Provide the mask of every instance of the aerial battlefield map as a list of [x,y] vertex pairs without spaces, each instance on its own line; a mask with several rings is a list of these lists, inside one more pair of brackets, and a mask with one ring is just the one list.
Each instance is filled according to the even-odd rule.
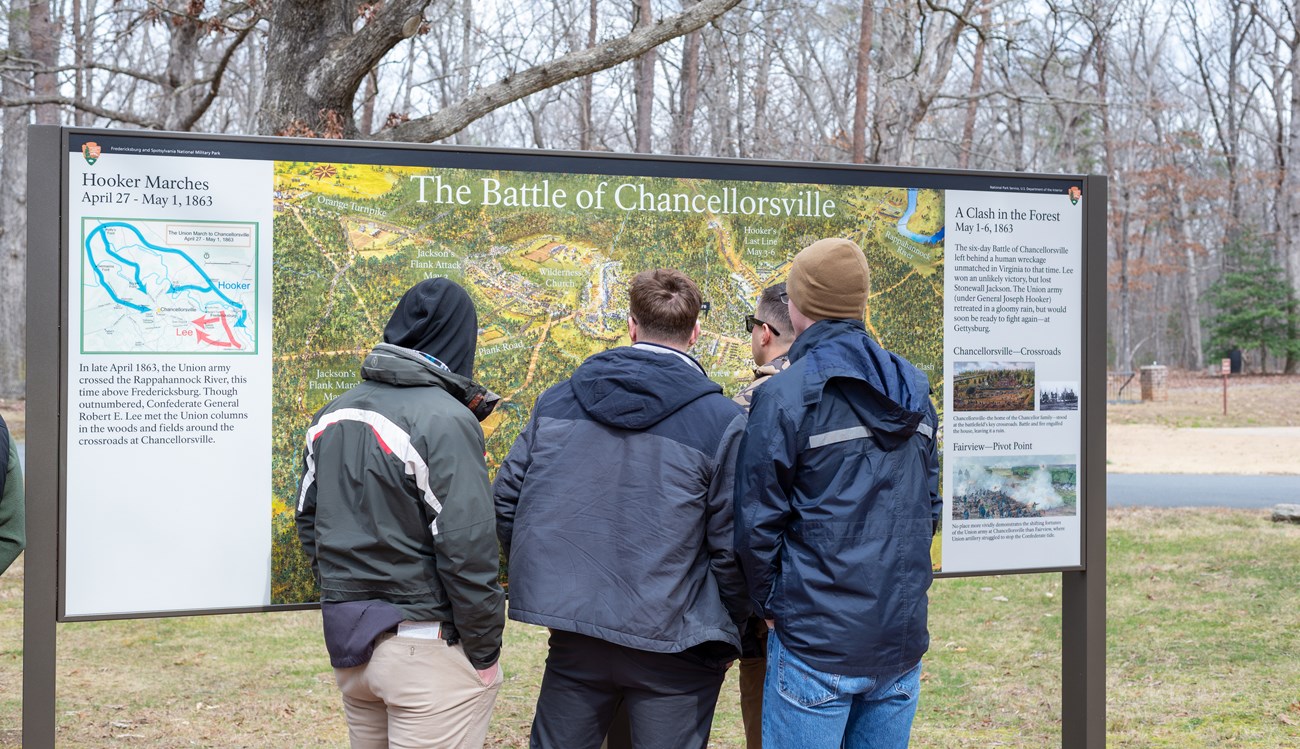
[[[743,322],[764,287],[784,280],[794,253],[826,235],[850,237],[865,249],[873,275],[866,324],[879,343],[904,355],[931,376],[936,407],[942,409],[943,192],[937,190],[635,177],[283,162],[276,164],[273,282],[274,412],[272,604],[314,600],[315,592],[293,528],[304,429],[317,409],[356,383],[361,359],[381,337],[387,318],[401,294],[420,279],[444,275],[467,287],[481,315],[475,378],[504,399],[484,425],[490,471],[503,460],[538,395],[595,352],[627,343],[627,283],[640,270],[658,267],[680,268],[698,282],[705,298],[701,336],[691,352],[730,396],[753,376],[749,339]],[[602,195],[584,208],[573,197]]]

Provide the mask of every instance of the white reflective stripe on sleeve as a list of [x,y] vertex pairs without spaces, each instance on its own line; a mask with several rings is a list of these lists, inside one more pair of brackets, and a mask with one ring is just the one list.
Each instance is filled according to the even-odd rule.
[[871,437],[871,431],[866,426],[857,426],[810,436],[808,446],[810,448],[815,448],[846,441]]
[[923,421],[919,423],[916,428],[916,432],[921,434],[926,437],[933,439],[934,435],[934,430],[929,424]]
[[406,474],[412,476],[425,501],[433,511],[435,518],[430,525],[431,534],[437,535],[436,515],[441,513],[442,506],[430,488],[428,465],[411,443],[409,435],[394,423],[379,413],[361,409],[342,409],[323,415],[320,422],[310,428],[307,433],[307,471],[304,477],[299,506],[301,512],[307,488],[315,478],[314,443],[316,437],[329,426],[342,421],[355,421],[367,424],[375,433],[384,449],[398,457],[403,463]]
[[306,443],[305,461],[307,466],[305,471],[300,489],[300,496],[297,508],[298,513],[302,511],[305,503],[305,497],[308,490],[314,481],[315,475],[315,466],[313,444],[312,439],[309,432]]

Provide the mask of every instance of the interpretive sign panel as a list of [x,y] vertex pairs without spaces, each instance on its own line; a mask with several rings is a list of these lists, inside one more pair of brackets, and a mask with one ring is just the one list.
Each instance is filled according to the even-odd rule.
[[929,374],[942,426],[944,521],[934,549],[936,569],[957,574],[1081,568],[1084,178],[838,166],[497,151],[276,139],[242,139],[67,129],[63,154],[64,299],[61,616],[66,619],[273,608],[311,602],[316,594],[293,527],[305,427],[316,410],[357,382],[359,366],[403,291],[422,278],[446,275],[468,288],[480,312],[477,377],[504,399],[484,425],[491,468],[503,459],[537,396],[591,353],[626,342],[627,282],[640,270],[671,265],[695,277],[706,297],[702,335],[691,353],[730,394],[751,378],[750,346],[743,322],[763,288],[784,279],[794,253],[818,237],[845,236],[863,246],[873,272],[866,330]]

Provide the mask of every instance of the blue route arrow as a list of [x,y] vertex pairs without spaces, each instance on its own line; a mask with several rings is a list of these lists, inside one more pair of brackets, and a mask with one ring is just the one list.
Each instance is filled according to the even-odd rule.
[[115,252],[107,237],[106,230],[110,228],[123,228],[132,232],[142,245],[154,251],[178,255],[188,263],[208,283],[206,287],[191,284],[170,286],[169,293],[176,294],[185,291],[212,292],[241,313],[234,327],[246,327],[247,310],[244,306],[225,295],[203,269],[185,252],[172,248],[158,246],[149,242],[135,226],[121,222],[106,222],[99,225],[88,234],[85,241],[85,247],[91,266],[105,290],[115,302],[141,312],[150,312],[148,307],[126,301],[118,296],[95,261],[91,240],[98,235],[103,243],[105,252],[122,263],[133,268],[137,288],[142,292],[147,293],[147,289],[141,275],[141,266]]

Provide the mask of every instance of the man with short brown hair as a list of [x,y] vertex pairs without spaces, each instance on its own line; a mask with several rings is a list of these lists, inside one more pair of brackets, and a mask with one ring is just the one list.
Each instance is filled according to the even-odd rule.
[[[640,339],[664,341],[683,349],[690,348],[699,334],[698,316],[702,306],[702,297],[697,285],[688,277],[675,269],[658,269],[641,272],[634,277],[629,292],[630,321],[639,331]],[[633,344],[637,342],[637,335],[633,333]]]
[[704,749],[726,667],[739,653],[739,625],[748,614],[747,591],[734,555],[733,502],[734,458],[746,418],[687,352],[699,334],[700,291],[679,270],[661,269],[639,273],[631,282],[628,326],[632,344],[592,355],[568,379],[542,393],[493,484],[500,540],[509,560],[510,618],[551,628],[550,647],[531,735],[531,747],[543,749],[597,749],[619,704],[626,706],[636,749]]

